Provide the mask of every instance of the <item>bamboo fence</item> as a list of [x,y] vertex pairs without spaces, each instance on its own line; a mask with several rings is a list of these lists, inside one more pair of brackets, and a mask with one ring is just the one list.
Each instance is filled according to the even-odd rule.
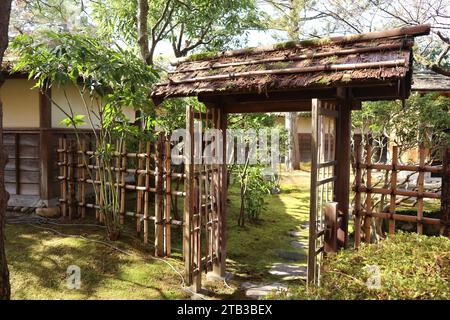
[[[156,142],[139,142],[136,152],[128,152],[127,143],[123,141],[117,142],[111,165],[111,171],[115,173],[114,186],[118,191],[118,205],[121,225],[125,223],[125,216],[133,217],[136,221],[136,233],[138,237],[142,237],[145,244],[150,242],[150,228],[149,223],[153,223],[155,228],[155,255],[160,256],[167,256],[171,254],[171,227],[175,225],[182,226],[182,221],[175,218],[170,204],[185,196],[185,192],[171,187],[173,180],[181,180],[176,184],[183,187],[184,173],[172,173],[170,158],[170,143],[161,134]],[[59,138],[57,151],[58,157],[60,192],[60,205],[62,216],[69,219],[85,218],[87,209],[94,210],[96,219],[100,222],[104,221],[102,214],[103,197],[100,191],[99,161],[95,151],[87,149],[88,143],[84,139],[79,142],[73,139]]]
[[[402,164],[399,160],[399,151],[397,146],[392,146],[391,163],[372,163],[373,147],[369,142],[365,146],[365,155],[363,159],[363,147],[359,138],[355,137],[355,177],[353,189],[355,195],[353,208],[355,235],[355,247],[358,248],[362,239],[369,244],[371,239],[373,225],[372,218],[388,219],[388,234],[395,233],[397,221],[416,223],[416,232],[422,235],[424,225],[439,225],[441,234],[448,235],[449,223],[449,196],[450,170],[449,166],[450,148],[444,150],[443,165],[426,165],[426,159],[427,149],[419,145],[418,150],[418,164]],[[441,201],[441,218],[424,217],[424,199],[437,199]],[[441,191],[426,191],[424,187],[425,173],[439,174],[442,178],[442,184]],[[418,211],[416,216],[397,213],[400,197],[414,199],[413,207]],[[415,185],[410,191],[400,185],[398,174],[403,171],[412,175],[417,173],[417,180]],[[390,174],[388,183],[379,188],[373,181],[375,171]],[[380,210],[379,205],[375,207],[374,202],[380,196],[389,196],[388,210]]]

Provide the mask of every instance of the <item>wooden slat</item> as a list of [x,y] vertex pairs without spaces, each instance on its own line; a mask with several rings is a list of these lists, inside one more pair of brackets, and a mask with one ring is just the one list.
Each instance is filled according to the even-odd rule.
[[309,284],[314,283],[316,272],[316,250],[317,206],[317,189],[316,185],[317,179],[317,166],[318,160],[317,156],[319,121],[318,109],[320,107],[318,99],[312,99],[312,115],[311,119],[312,123],[312,131],[311,148],[312,152],[311,173],[310,208],[309,219],[310,223],[309,228],[308,264],[307,273],[307,279]]
[[185,163],[185,172],[186,176],[184,188],[186,195],[184,202],[184,208],[183,219],[184,223],[183,228],[183,251],[185,270],[186,284],[190,286],[193,282],[193,275],[192,271],[193,267],[192,260],[192,236],[191,232],[192,226],[193,204],[193,197],[194,181],[193,177],[194,167],[194,133],[193,128],[194,124],[194,120],[192,112],[192,106],[188,106],[186,109],[186,123],[188,134],[185,146],[188,156]]
[[[356,249],[359,248],[361,240],[361,212],[362,208],[361,203],[361,193],[358,188],[355,194],[355,202],[354,207],[355,205],[354,216],[354,226],[355,240],[354,245]],[[359,139],[355,137],[354,142],[355,140],[355,159],[356,163],[355,182],[355,186],[360,186],[362,182],[362,177],[361,162],[362,152],[361,139],[358,134]]]
[[[397,171],[396,167],[398,162],[398,146],[394,146],[392,150],[392,163],[391,182],[390,180],[391,187],[390,204],[389,209],[390,214],[394,214],[396,210],[396,196],[395,191],[397,188]],[[395,219],[389,219],[389,233],[394,235],[395,231]]]
[[[372,186],[372,178],[370,166],[367,170],[366,175],[366,183],[367,187],[366,196],[366,201],[365,206],[366,208],[366,212],[371,212],[372,210],[372,194],[371,190]],[[364,220],[364,221],[365,242],[370,244],[371,232],[371,220],[372,220],[371,216],[365,215]],[[370,165],[372,160],[372,147],[370,143],[368,143],[366,149],[366,162],[369,166]]]
[[163,182],[164,184],[163,173],[164,168],[163,161],[163,137],[161,133],[158,137],[156,144],[156,168],[155,185],[156,189],[155,198],[155,253],[156,256],[164,256],[164,231],[165,227],[163,222],[164,214],[164,205]]
[[171,177],[172,179],[171,171],[172,173],[171,166],[171,147],[170,140],[166,138],[165,141],[165,175],[166,173],[165,183],[165,230],[164,234],[165,252],[166,257],[171,255],[171,223],[170,225],[171,217],[171,210],[172,182]]
[[[421,170],[418,175],[417,182],[418,195],[417,200],[417,216],[418,220],[417,225],[417,231],[419,234],[423,234],[423,226],[422,222],[424,206],[423,198],[424,186],[424,172],[425,171]],[[419,146],[419,167],[422,169],[425,163],[425,150],[423,146]]]

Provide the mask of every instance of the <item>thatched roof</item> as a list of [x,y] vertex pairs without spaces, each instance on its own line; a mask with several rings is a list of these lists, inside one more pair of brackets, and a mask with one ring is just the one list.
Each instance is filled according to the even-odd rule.
[[440,74],[427,70],[422,71],[414,71],[413,78],[412,91],[425,92],[446,92],[450,93],[450,78]]
[[175,71],[169,74],[167,81],[154,85],[151,96],[157,103],[168,97],[178,97],[198,95],[219,95],[243,93],[263,93],[314,88],[346,86],[347,87],[390,82],[406,81],[408,89],[410,83],[412,64],[412,48],[415,36],[429,34],[430,25],[415,26],[357,35],[307,41],[283,43],[271,46],[223,52],[214,54],[201,54],[178,60]]

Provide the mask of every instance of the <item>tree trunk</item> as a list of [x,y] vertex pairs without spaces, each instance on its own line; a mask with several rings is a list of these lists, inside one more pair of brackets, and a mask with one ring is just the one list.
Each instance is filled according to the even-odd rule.
[[[5,183],[4,179],[5,167],[7,160],[7,156],[4,151],[3,142],[3,110],[1,100],[0,101],[0,300],[10,300],[10,290],[9,273],[5,251],[5,223],[6,209],[9,196],[5,189]],[[0,67],[2,63],[4,53],[8,45],[8,31],[11,6],[11,0],[1,0],[0,3]],[[3,76],[0,72],[0,90],[4,81]]]
[[285,164],[286,166],[286,171],[290,171],[299,169],[299,148],[298,144],[297,123],[297,112],[291,112],[286,114],[285,121],[285,127],[288,134],[288,147]]
[[148,19],[149,9],[149,5],[148,0],[138,0],[137,26],[138,38],[138,46],[139,44],[141,58],[149,65],[153,65],[153,53],[150,52],[149,45]]

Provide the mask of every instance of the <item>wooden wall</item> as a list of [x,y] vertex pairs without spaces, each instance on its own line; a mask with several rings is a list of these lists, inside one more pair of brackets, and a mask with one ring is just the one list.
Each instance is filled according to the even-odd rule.
[[40,199],[40,136],[39,131],[11,131],[9,130],[4,132],[4,148],[8,155],[8,161],[5,172],[5,183],[6,189],[10,194],[9,206],[31,206]]

